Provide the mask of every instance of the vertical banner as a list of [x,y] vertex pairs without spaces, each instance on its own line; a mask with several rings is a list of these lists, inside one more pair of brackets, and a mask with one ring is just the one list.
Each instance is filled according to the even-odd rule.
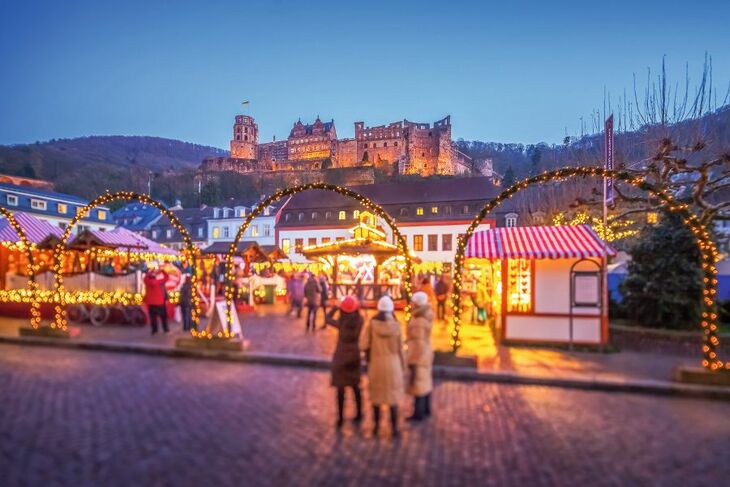
[[[605,121],[605,169],[610,170],[614,170],[614,141],[613,118],[613,114]],[[614,202],[614,178],[607,178],[605,184],[604,199],[605,205],[612,206]]]

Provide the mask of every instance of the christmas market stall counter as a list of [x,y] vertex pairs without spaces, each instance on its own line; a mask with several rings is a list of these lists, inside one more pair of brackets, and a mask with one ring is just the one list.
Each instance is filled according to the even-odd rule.
[[616,254],[615,250],[601,240],[588,224],[571,226],[543,226],[496,228],[474,233],[467,245],[464,278],[464,299],[472,299],[480,313],[488,315],[500,342],[592,345],[605,345],[608,341],[608,311],[605,280],[607,258]]

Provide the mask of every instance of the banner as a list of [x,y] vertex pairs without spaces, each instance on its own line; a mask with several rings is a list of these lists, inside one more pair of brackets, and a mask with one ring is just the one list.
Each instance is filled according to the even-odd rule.
[[[610,170],[614,170],[614,141],[613,118],[613,114],[605,121],[605,169]],[[607,206],[612,206],[614,202],[614,178],[607,178],[605,184],[604,201]]]

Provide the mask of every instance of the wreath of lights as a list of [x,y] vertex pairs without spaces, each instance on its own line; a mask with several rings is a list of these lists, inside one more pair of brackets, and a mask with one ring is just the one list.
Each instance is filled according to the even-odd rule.
[[[23,298],[18,302],[30,303],[30,314],[31,326],[35,328],[39,326],[41,320],[40,301],[37,297],[38,285],[35,279],[35,274],[39,270],[38,266],[34,264],[33,253],[33,246],[28,239],[25,231],[10,211],[4,208],[0,208],[0,215],[5,218],[13,229],[20,240],[18,250],[26,252],[27,266],[28,289],[24,290],[14,290],[13,294]],[[1,296],[0,301],[13,301],[13,296]]]
[[[406,322],[410,319],[411,279],[412,273],[412,261],[405,237],[400,232],[393,217],[379,205],[370,199],[356,192],[341,186],[325,183],[308,183],[279,190],[259,203],[247,216],[239,228],[226,256],[225,287],[226,309],[226,330],[218,333],[218,337],[223,338],[231,337],[230,331],[233,320],[231,311],[234,291],[234,260],[239,242],[253,220],[261,214],[265,209],[283,198],[305,191],[319,189],[334,192],[352,199],[356,201],[383,219],[392,230],[397,243],[399,254],[405,256],[405,274],[409,277],[403,281],[406,302],[405,311]],[[193,336],[212,339],[210,332],[191,330]]]
[[676,201],[671,194],[657,188],[643,179],[625,171],[608,170],[600,167],[576,167],[548,171],[519,181],[488,202],[475,217],[462,238],[458,239],[454,265],[454,280],[451,301],[454,312],[451,345],[455,353],[461,345],[459,336],[462,307],[461,291],[462,287],[462,274],[465,258],[466,245],[477,227],[486,215],[503,202],[530,185],[553,181],[560,181],[575,177],[613,178],[631,185],[647,192],[658,198],[669,211],[679,213],[685,223],[695,236],[701,255],[701,268],[703,276],[703,289],[700,326],[703,331],[702,351],[703,355],[702,365],[709,370],[715,371],[724,367],[730,370],[730,362],[724,364],[718,357],[716,351],[719,345],[716,302],[717,288],[717,270],[715,264],[718,257],[718,251],[705,225],[690,210],[688,205]]
[[[64,306],[67,302],[68,297],[63,288],[63,279],[62,270],[64,253],[68,250],[67,243],[76,224],[88,215],[92,209],[118,200],[135,201],[141,204],[153,206],[169,219],[171,225],[182,236],[185,246],[185,252],[192,265],[191,286],[193,290],[197,289],[196,259],[198,258],[199,250],[193,243],[187,231],[176,215],[159,202],[153,199],[148,195],[125,191],[120,191],[113,193],[108,192],[97,197],[86,205],[78,208],[77,212],[66,228],[58,244],[54,247],[53,258],[54,287],[52,300],[55,305],[55,318],[50,327],[66,330],[68,324],[66,311]],[[192,292],[192,313],[193,330],[198,326],[200,311],[200,299],[197,292]],[[92,304],[101,305],[111,305],[119,302],[119,298],[105,293],[94,300]],[[133,299],[121,302],[128,302],[136,305],[137,299],[133,297]]]

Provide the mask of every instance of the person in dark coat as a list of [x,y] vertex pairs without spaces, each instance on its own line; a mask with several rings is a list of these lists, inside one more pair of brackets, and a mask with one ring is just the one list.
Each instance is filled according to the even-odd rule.
[[[356,414],[354,421],[359,423],[362,419],[362,402],[360,386],[361,377],[359,339],[364,320],[359,312],[359,301],[353,296],[349,295],[342,298],[339,307],[334,307],[325,317],[327,324],[338,329],[338,339],[332,361],[331,385],[336,388],[336,393],[338,412],[338,417],[336,425],[338,429],[342,426],[345,394],[346,387],[350,387],[353,391],[356,407]],[[339,317],[335,319],[335,315],[339,310]]]
[[304,293],[307,303],[306,331],[314,333],[316,328],[316,314],[320,306],[321,296],[321,290],[317,279],[310,273],[304,288]]
[[329,288],[327,278],[324,274],[320,274],[319,281],[321,293],[321,305],[323,313],[325,317],[324,324],[323,322],[322,328],[326,328],[327,325],[326,320],[326,315],[327,311],[326,309],[329,296]]
[[180,298],[179,303],[182,319],[183,331],[190,331],[192,328],[192,282],[190,274],[183,274],[183,283],[180,289]]
[[443,273],[439,278],[434,290],[435,294],[437,309],[437,319],[441,320],[445,320],[446,314],[446,308],[447,298],[449,290],[449,285],[446,281]]

